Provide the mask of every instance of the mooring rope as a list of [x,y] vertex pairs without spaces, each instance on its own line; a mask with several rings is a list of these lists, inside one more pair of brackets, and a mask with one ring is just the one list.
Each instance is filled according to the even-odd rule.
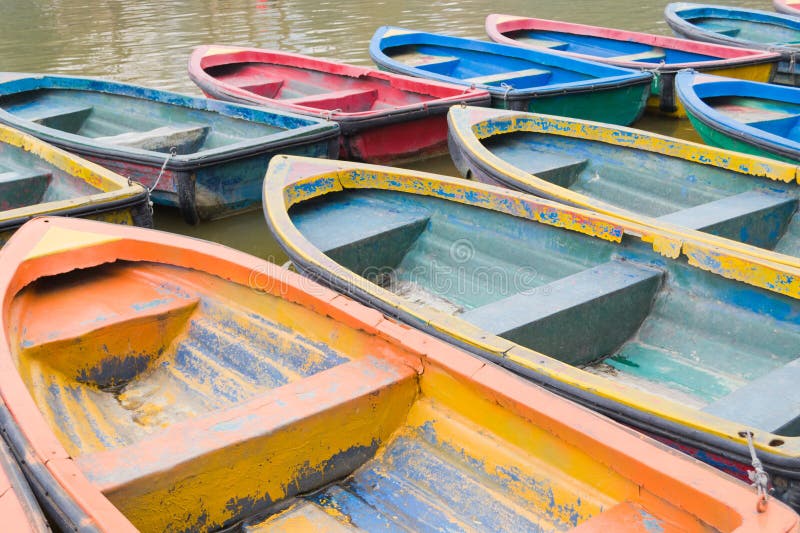
[[151,193],[154,191],[164,173],[166,167],[168,163],[171,158],[177,155],[177,147],[174,146],[170,148],[169,153],[165,159],[161,167],[159,174],[156,179],[152,186],[148,188],[148,192]]

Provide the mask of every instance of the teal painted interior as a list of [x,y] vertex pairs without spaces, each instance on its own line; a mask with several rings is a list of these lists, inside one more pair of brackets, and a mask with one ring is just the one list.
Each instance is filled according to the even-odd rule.
[[[800,222],[795,220],[800,192],[796,186],[646,151],[579,138],[528,132],[516,132],[492,136],[483,140],[483,145],[496,156],[527,172],[552,183],[623,209],[687,227],[704,231],[768,249],[775,249],[791,255],[800,255]],[[513,185],[536,194],[542,193],[515,180]]]
[[[657,254],[647,245],[626,236],[621,245],[484,209],[428,197],[372,190],[334,193],[293,207],[289,214],[297,228],[316,247],[331,254],[342,265],[417,303],[424,303],[487,328],[524,345],[611,379],[701,408],[715,404],[795,360],[800,339],[800,301],[720,277]],[[738,412],[751,414],[771,410],[774,402],[765,397],[738,407]],[[774,428],[756,424],[766,430],[789,428],[785,434],[797,435],[796,413],[790,412]],[[365,239],[375,244],[369,259],[359,253]],[[335,219],[337,231],[330,231]]]
[[6,143],[0,143],[0,211],[24,207],[40,203],[77,198],[103,191],[53,166],[30,152]]
[[[20,118],[34,121],[44,126],[91,138],[102,138],[113,143],[112,137],[133,132],[147,132],[166,126],[170,126],[180,131],[190,131],[199,127],[207,129],[197,143],[178,144],[179,153],[186,154],[227,146],[249,138],[261,137],[284,131],[284,129],[265,123],[225,116],[198,109],[123,95],[91,91],[55,89],[41,89],[0,97],[0,107]],[[167,152],[174,143],[165,138],[163,143],[150,150]]]

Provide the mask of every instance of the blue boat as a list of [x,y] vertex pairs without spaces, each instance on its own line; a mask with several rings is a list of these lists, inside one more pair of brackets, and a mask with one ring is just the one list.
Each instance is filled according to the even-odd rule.
[[500,108],[545,113],[626,125],[635,121],[642,113],[649,95],[652,77],[651,73],[631,70],[563,56],[541,50],[529,50],[506,45],[385,26],[377,30],[370,43],[370,56],[384,70],[428,79],[448,82],[488,90],[492,96],[492,106]]
[[261,204],[261,183],[270,159],[276,152],[321,157],[335,157],[338,152],[339,127],[333,122],[272,110],[250,107],[92,78],[8,73],[0,75],[0,121],[26,133],[98,163],[151,189],[153,201],[160,204],[179,207],[187,222],[194,223],[256,208]]
[[676,90],[694,127],[706,143],[742,152],[769,157],[797,164],[800,160],[800,88],[780,86],[701,74],[688,70],[679,72],[676,78]]
[[665,19],[676,35],[695,40],[753,49],[776,51],[782,54],[773,82],[790,85],[800,85],[800,69],[795,58],[800,50],[800,18],[788,15],[759,10],[680,2],[668,4],[665,10]]

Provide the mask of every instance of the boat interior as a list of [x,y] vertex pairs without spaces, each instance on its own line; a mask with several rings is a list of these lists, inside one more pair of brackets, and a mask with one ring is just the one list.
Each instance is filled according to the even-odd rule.
[[677,49],[660,47],[638,42],[613,39],[598,36],[532,29],[523,29],[514,31],[504,32],[505,36],[526,45],[549,49],[594,56],[619,61],[629,61],[643,63],[653,63],[657,65],[663,62],[667,64],[720,60],[718,57],[695,53]]
[[800,255],[800,218],[796,216],[799,192],[796,186],[671,156],[629,147],[623,138],[619,143],[609,143],[570,136],[526,131],[516,131],[481,139],[483,146],[497,157],[538,178],[608,204],[674,224],[707,232],[792,255]]
[[521,58],[500,55],[484,51],[430,44],[412,44],[388,47],[382,50],[390,58],[404,65],[432,73],[446,76],[470,83],[493,86],[498,88],[509,87],[519,90],[586,80],[597,77],[580,71],[562,68],[552,64],[546,65]]
[[85,180],[73,175],[50,164],[31,152],[7,143],[0,143],[0,212],[42,203],[75,198],[105,192],[103,189],[94,186]]
[[[788,400],[777,406],[764,391],[786,386],[789,395],[798,376],[797,344],[800,340],[800,301],[716,276],[677,260],[667,260],[633,237],[625,236],[621,245],[483,208],[410,193],[361,189],[334,193],[293,206],[289,214],[295,226],[315,246],[333,260],[415,305],[421,304],[462,319],[486,331],[592,373],[739,422],[784,435],[799,435],[800,419]],[[327,231],[334,224],[337,232]]]
[[94,141],[125,147],[167,153],[174,146],[180,156],[227,146],[250,139],[286,131],[277,125],[243,119],[195,108],[107,92],[56,88],[25,91],[0,97],[0,108],[16,117],[67,133],[90,138]]
[[[250,62],[233,62],[222,65],[205,67],[205,72],[217,80],[243,89],[265,98],[275,99],[288,104],[298,105],[325,110],[336,110],[346,113],[355,113],[373,110],[392,109],[399,107],[432,101],[442,97],[435,95],[396,87],[391,81],[372,76],[354,77],[312,69],[270,63]],[[459,94],[453,90],[451,96]]]
[[771,100],[763,97],[732,96],[703,97],[704,102],[713,109],[734,120],[769,133],[800,142],[800,104],[784,101]]
[[[144,262],[117,261],[36,280],[17,293],[10,305],[12,357],[24,382],[50,428],[92,485],[103,492],[137,527],[145,531],[231,528],[243,531],[303,527],[330,530],[533,530],[562,531],[582,524],[597,528],[613,518],[673,527],[650,512],[650,503],[661,512],[667,500],[648,496],[648,488],[608,466],[607,441],[582,448],[571,438],[576,432],[558,430],[571,421],[547,418],[556,414],[527,407],[533,387],[504,372],[457,351],[434,361],[345,319],[253,289],[275,278],[255,276],[247,287],[195,270]],[[639,292],[649,295],[661,274],[649,267],[629,266],[650,280]],[[396,338],[412,338],[404,327],[383,320],[383,328],[397,328]],[[503,392],[480,377],[488,373],[504,382]],[[514,403],[502,398],[516,387],[525,389]],[[742,325],[752,332],[763,327],[743,316]],[[577,271],[584,267],[568,259],[562,266]],[[742,331],[731,346],[740,338],[756,344],[756,339]],[[381,314],[366,310],[366,319],[374,323]],[[548,267],[548,276],[558,276],[559,267]],[[783,346],[772,331],[773,346]]]
[[713,32],[745,41],[768,44],[785,44],[800,41],[800,28],[767,20],[749,20],[732,16],[728,17],[721,15],[712,15],[699,10],[701,13],[697,15],[692,15],[688,13],[680,13],[680,16],[689,22],[704,30]]

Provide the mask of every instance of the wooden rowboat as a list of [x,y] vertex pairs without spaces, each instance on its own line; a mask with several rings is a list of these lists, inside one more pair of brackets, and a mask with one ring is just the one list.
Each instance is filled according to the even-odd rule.
[[774,261],[800,266],[800,218],[797,214],[799,194],[797,165],[729,151],[633,129],[560,117],[482,108],[454,107],[449,114],[451,156],[461,175],[487,183],[495,184],[651,226],[690,234],[697,230],[760,247]]
[[747,247],[721,248],[710,239],[703,241],[567,207],[510,190],[432,174],[359,164],[280,156],[272,162],[265,181],[265,214],[271,231],[300,271],[407,323],[508,368],[521,375],[691,453],[733,475],[746,479],[752,457],[745,437],[753,435],[759,459],[772,474],[776,495],[800,507],[800,439],[797,427],[797,344],[800,340],[800,270],[747,255]]
[[796,0],[773,0],[773,6],[777,12],[788,14],[795,16],[800,16],[800,1]]
[[766,11],[714,5],[678,2],[668,4],[665,9],[665,19],[676,35],[689,39],[745,48],[767,50],[780,53],[782,57],[772,82],[789,85],[800,85],[800,66],[795,58],[800,50],[800,18]]
[[151,189],[153,201],[160,204],[179,207],[187,222],[194,223],[257,207],[260,200],[260,185],[270,157],[279,152],[316,156],[336,156],[338,147],[338,125],[287,113],[252,108],[114,82],[75,77],[4,73],[0,78],[0,121],[62,148],[98,163]]
[[780,53],[760,50],[752,50],[644,33],[550,20],[509,15],[491,14],[486,17],[485,25],[488,36],[495,42],[531,49],[546,49],[554,53],[581,59],[595,61],[624,68],[646,70],[652,72],[655,78],[648,103],[648,109],[675,116],[684,117],[685,113],[675,96],[674,87],[674,76],[680,69],[691,68],[699,71],[755,81],[768,82],[771,78]]
[[685,102],[687,112],[693,126],[706,143],[725,148],[781,160],[796,164],[800,163],[800,88],[777,86],[698,74],[691,71],[680,72],[676,80],[678,93]]
[[214,45],[195,48],[189,60],[189,76],[208,97],[252,105],[261,105],[286,111],[334,121],[339,124],[341,132],[339,158],[377,163],[394,163],[441,155],[447,152],[447,134],[446,113],[451,105],[463,102],[478,106],[491,104],[488,92],[419,79],[302,55],[271,50]]
[[243,530],[548,530],[640,529],[745,531],[758,527],[797,532],[799,518],[777,501],[762,502],[753,489],[521,379],[276,266],[218,245],[151,231],[66,219],[39,219],[24,226],[5,247],[0,273],[3,306],[0,349],[0,390],[11,415],[2,424],[26,458],[26,471],[60,511],[61,526],[115,531],[213,530],[234,526]]
[[371,39],[370,56],[380,68],[397,73],[487,90],[492,96],[492,106],[497,107],[562,115],[620,124],[630,124],[642,114],[650,90],[651,74],[570,58],[539,50],[528,50],[512,46],[385,26],[378,29]]
[[99,166],[58,149],[33,137],[8,127],[0,125],[0,247],[26,221],[36,216],[53,215],[91,218],[111,222],[152,227],[152,213],[147,190],[142,186]]

